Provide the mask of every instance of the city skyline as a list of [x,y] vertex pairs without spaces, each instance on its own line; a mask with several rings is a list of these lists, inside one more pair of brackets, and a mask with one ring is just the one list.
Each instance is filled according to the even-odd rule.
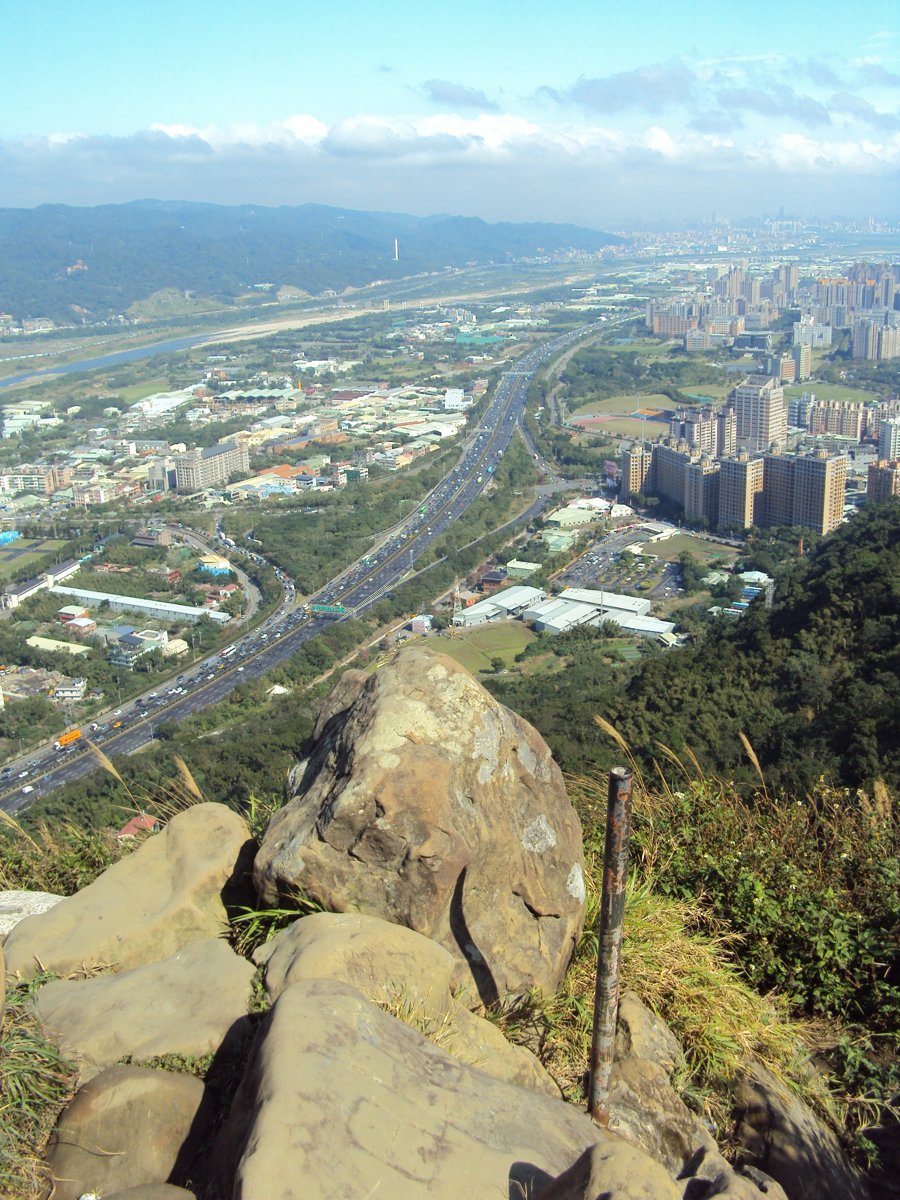
[[835,3],[801,3],[786,9],[764,0],[739,27],[725,9],[694,17],[644,1],[627,8],[578,0],[558,11],[500,0],[488,9],[433,9],[398,0],[374,10],[339,0],[326,17],[309,3],[158,3],[152,10],[91,0],[76,8],[51,1],[22,11],[8,28],[0,138],[0,205],[23,208],[45,203],[100,204],[147,198],[266,204],[316,203],[419,214],[450,212],[496,220],[565,220],[596,228],[778,212],[900,216],[900,32],[893,3],[877,0],[858,13]]

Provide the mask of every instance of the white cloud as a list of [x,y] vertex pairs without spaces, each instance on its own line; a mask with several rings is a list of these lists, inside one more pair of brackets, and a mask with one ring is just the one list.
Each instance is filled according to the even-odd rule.
[[125,138],[58,132],[48,137],[0,142],[0,204],[14,206],[53,202],[95,204],[145,198],[204,200],[229,203],[292,204],[307,202],[419,212],[453,211],[495,219],[560,219],[607,227],[616,217],[667,216],[667,204],[679,204],[686,215],[715,207],[739,216],[779,202],[817,211],[826,193],[830,206],[850,211],[859,206],[888,215],[897,208],[900,138],[893,115],[875,107],[858,92],[839,93],[831,125],[811,123],[820,117],[811,98],[785,92],[796,119],[776,121],[776,89],[728,89],[717,74],[715,86],[733,106],[730,111],[709,103],[642,117],[639,113],[579,119],[571,107],[553,106],[553,120],[510,112],[451,111],[401,118],[363,112],[329,124],[308,113],[291,114],[272,122],[229,125],[159,124]]

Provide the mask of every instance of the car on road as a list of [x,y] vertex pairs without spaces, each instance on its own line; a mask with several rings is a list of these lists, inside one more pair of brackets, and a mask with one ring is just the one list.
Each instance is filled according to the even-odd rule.
[[18,778],[25,778],[29,775],[29,771],[27,769],[22,771],[18,773]]
[[25,785],[22,789],[22,794],[29,794],[31,793],[36,789],[31,785]]

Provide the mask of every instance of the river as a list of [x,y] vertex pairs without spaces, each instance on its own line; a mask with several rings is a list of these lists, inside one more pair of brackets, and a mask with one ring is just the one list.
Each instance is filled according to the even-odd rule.
[[89,371],[187,349],[221,338],[221,333],[207,333],[207,334],[187,336],[149,344],[92,358],[46,368],[0,379],[0,389],[42,378]]

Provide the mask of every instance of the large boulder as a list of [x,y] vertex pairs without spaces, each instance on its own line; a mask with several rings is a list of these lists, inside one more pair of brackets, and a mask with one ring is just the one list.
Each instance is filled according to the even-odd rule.
[[181,1183],[190,1177],[192,1164],[209,1132],[212,1113],[203,1083],[192,1076],[131,1066],[116,1066],[101,1073],[83,1087],[60,1117],[48,1143],[47,1157],[54,1185],[53,1200],[76,1200],[88,1193],[106,1197],[131,1188],[153,1184]]
[[4,941],[15,926],[27,917],[40,914],[55,906],[64,898],[60,895],[38,891],[13,889],[0,891],[0,941]]
[[792,1200],[868,1200],[869,1192],[863,1180],[849,1162],[835,1134],[818,1120],[807,1106],[760,1063],[752,1071],[741,1078],[735,1086],[736,1127],[735,1136],[741,1159],[753,1167],[761,1169],[780,1183]]
[[682,1200],[682,1191],[661,1166],[649,1161],[628,1144],[595,1144],[586,1150],[574,1164],[555,1180],[537,1193],[537,1200],[627,1200]]
[[377,1007],[348,985],[322,980],[293,983],[283,991],[264,1024],[214,1155],[218,1168],[213,1193],[225,1200],[290,1200],[301,1193],[322,1200],[380,1195],[396,1200],[456,1200],[461,1195],[477,1200],[515,1195],[514,1183],[527,1195],[562,1172],[592,1143],[616,1141],[582,1114],[561,1101],[520,1090],[461,1063]]
[[581,828],[546,744],[533,727],[499,703],[458,663],[423,647],[411,647],[375,673],[346,672],[328,698],[314,730],[312,753],[290,775],[291,800],[272,820],[256,860],[254,874],[261,900],[268,904],[300,888],[333,911],[370,913],[418,931],[446,947],[464,967],[458,978],[473,984],[483,1003],[536,988],[550,994],[558,987],[583,923],[585,896]]
[[220,804],[201,803],[175,816],[160,833],[149,838],[135,852],[112,865],[91,884],[44,913],[19,922],[5,942],[8,971],[29,979],[43,969],[63,976],[79,973],[88,974],[98,966],[127,968],[166,958],[192,942],[222,935],[228,926],[223,891],[247,870],[252,844],[247,826],[236,813]]
[[166,959],[114,975],[76,981],[54,981],[40,988],[35,1003],[46,1032],[58,1043],[67,1057],[77,1063],[82,1083],[127,1056],[136,1062],[172,1054],[194,1058],[218,1051],[230,1039],[240,1035],[248,1007],[253,965],[236,955],[222,939],[207,939],[184,949]]
[[509,1043],[497,1026],[460,1005],[450,988],[456,960],[438,944],[407,928],[361,914],[320,913],[302,918],[277,936],[265,957],[265,988],[272,1002],[290,985],[300,980],[323,978],[349,983],[371,1000],[419,1030],[453,1056],[516,1085],[559,1097],[559,1089],[531,1051]]

